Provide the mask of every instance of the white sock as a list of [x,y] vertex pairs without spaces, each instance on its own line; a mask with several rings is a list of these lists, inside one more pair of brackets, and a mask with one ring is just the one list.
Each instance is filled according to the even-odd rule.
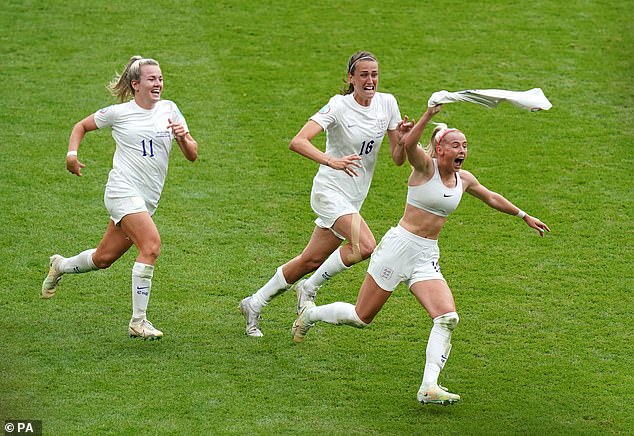
[[83,273],[99,269],[93,264],[92,256],[96,249],[89,249],[69,258],[63,258],[57,265],[58,272],[75,274],[78,273]]
[[132,271],[132,307],[133,311],[132,316],[132,322],[136,323],[146,319],[146,312],[149,300],[151,288],[154,266],[137,262],[135,262]]
[[311,277],[307,279],[304,283],[305,290],[308,295],[315,296],[318,288],[337,274],[350,268],[343,263],[340,252],[341,248],[340,246],[338,249],[333,252],[315,272]]
[[287,283],[283,274],[282,266],[277,268],[277,270],[273,277],[262,287],[258,291],[252,295],[251,304],[252,308],[257,312],[260,312],[264,306],[265,306],[274,298],[288,289],[292,285]]
[[309,310],[307,317],[310,322],[322,321],[330,324],[339,325],[343,324],[359,328],[367,327],[367,324],[360,320],[356,312],[354,305],[342,302],[333,303],[321,306],[317,306]]
[[451,349],[451,339],[452,333],[459,320],[458,316],[456,312],[451,312],[437,317],[433,319],[434,324],[430,333],[426,350],[426,360],[421,388],[426,385],[433,384],[437,384],[439,375],[447,360]]

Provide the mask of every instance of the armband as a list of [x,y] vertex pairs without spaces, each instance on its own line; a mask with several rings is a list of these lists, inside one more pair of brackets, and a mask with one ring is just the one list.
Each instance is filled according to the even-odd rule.
[[67,152],[67,157],[70,156],[77,156],[78,153],[77,150],[72,150]]
[[523,219],[526,215],[526,214],[523,210],[519,209],[518,213],[515,216]]

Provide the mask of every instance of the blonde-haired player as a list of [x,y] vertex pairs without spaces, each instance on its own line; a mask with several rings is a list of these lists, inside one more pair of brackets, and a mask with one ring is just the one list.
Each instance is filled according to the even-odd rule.
[[161,338],[164,334],[148,321],[146,315],[155,263],[160,251],[161,242],[159,233],[152,217],[158,205],[167,173],[169,156],[174,138],[187,159],[194,162],[197,158],[198,150],[197,142],[191,136],[185,119],[174,102],[160,99],[163,89],[163,76],[158,62],[152,59],[134,56],[127,62],[122,73],[114,78],[109,87],[110,91],[121,103],[104,108],[76,123],[71,132],[66,160],[67,171],[82,177],[81,169],[86,166],[78,160],[78,148],[86,133],[100,128],[111,127],[116,146],[112,167],[105,190],[104,201],[110,216],[110,220],[102,240],[96,248],[89,249],[69,258],[56,254],[50,257],[49,272],[42,285],[42,298],[50,298],[55,295],[59,282],[64,274],[82,273],[109,267],[135,244],[138,250],[138,255],[132,269],[132,315],[128,329],[130,336],[152,339]]
[[423,378],[417,397],[421,403],[452,404],[459,400],[461,396],[448,392],[438,385],[438,376],[450,354],[452,333],[459,320],[452,294],[440,270],[439,260],[440,256],[437,240],[449,214],[456,209],[464,192],[471,194],[493,208],[507,214],[518,216],[529,226],[537,230],[541,236],[550,230],[546,224],[522,211],[502,196],[486,188],[468,171],[461,168],[467,156],[467,139],[459,129],[450,129],[445,125],[439,125],[433,132],[427,153],[418,143],[426,124],[440,110],[441,105],[428,109],[403,140],[408,159],[413,168],[408,184],[407,202],[403,216],[398,225],[387,232],[373,253],[366,276],[358,295],[356,305],[340,302],[319,306],[309,301],[303,307],[292,328],[292,337],[295,342],[302,342],[310,328],[318,321],[337,325],[342,324],[362,328],[371,323],[399,283],[404,282],[433,320],[433,326],[428,340]]

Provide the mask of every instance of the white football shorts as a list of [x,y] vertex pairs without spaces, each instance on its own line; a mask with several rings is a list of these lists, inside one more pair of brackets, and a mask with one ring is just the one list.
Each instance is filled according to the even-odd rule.
[[440,270],[439,261],[440,254],[437,241],[418,236],[406,230],[399,225],[390,229],[383,237],[375,249],[371,257],[368,268],[368,272],[379,286],[386,291],[392,291],[402,282],[406,282],[409,289],[416,282],[436,279],[445,280]]
[[[351,201],[338,192],[327,188],[317,188],[313,186],[310,203],[313,210],[318,216],[314,223],[319,227],[324,228],[331,229],[338,218],[345,215],[354,214],[358,214],[363,203],[363,200],[356,202]],[[340,235],[333,231],[340,239],[345,239]]]
[[147,204],[143,198],[139,196],[123,197],[119,197],[115,198],[105,195],[104,200],[105,206],[109,213],[111,218],[115,225],[119,225],[119,224],[123,217],[130,214],[142,212],[148,212],[152,217],[157,207]]

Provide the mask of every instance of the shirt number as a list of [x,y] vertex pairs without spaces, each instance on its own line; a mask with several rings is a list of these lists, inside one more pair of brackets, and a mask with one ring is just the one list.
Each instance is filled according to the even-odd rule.
[[366,143],[366,141],[364,141],[363,140],[361,149],[359,153],[359,156],[361,156],[365,154],[369,154],[372,150],[373,148],[374,140],[371,140]]
[[[143,154],[144,158],[145,156],[154,157],[153,142],[152,138],[146,142],[146,140],[142,140],[141,142]],[[147,145],[147,150],[146,147],[146,143]],[[148,153],[148,149],[149,151],[149,156]]]

